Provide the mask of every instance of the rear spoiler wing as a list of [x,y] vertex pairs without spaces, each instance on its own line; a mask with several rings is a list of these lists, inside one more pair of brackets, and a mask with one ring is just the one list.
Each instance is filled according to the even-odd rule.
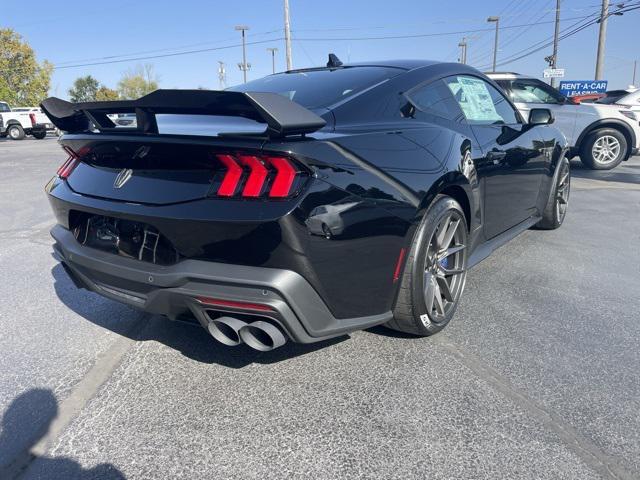
[[[212,115],[242,117],[266,124],[265,134],[271,137],[280,137],[310,133],[325,126],[325,120],[309,110],[277,93],[196,90],[157,90],[136,100],[74,103],[54,97],[48,98],[41,103],[41,108],[58,129],[71,133],[85,132],[92,129],[92,124],[101,132],[133,132],[147,134],[159,134],[155,114]],[[136,128],[118,128],[107,115],[114,113],[136,113]]]

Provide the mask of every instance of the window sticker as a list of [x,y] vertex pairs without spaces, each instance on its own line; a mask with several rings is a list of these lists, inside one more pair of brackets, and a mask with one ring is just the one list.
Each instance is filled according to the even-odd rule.
[[457,83],[449,83],[449,87],[459,103],[467,119],[473,121],[492,123],[497,122],[502,122],[503,120],[496,110],[493,100],[485,82],[483,80],[470,77],[457,77]]

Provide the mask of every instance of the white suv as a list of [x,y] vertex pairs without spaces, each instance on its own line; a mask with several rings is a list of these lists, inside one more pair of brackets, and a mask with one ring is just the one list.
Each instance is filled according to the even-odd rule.
[[557,90],[538,79],[514,73],[488,73],[489,78],[493,79],[507,94],[526,119],[531,108],[538,108],[542,105],[551,110],[555,120],[555,126],[563,132],[571,147],[569,156],[579,155],[583,165],[593,169],[607,170],[613,168],[631,156],[640,153],[640,124],[637,114],[627,107],[619,105],[609,105],[594,103],[585,103],[577,104],[560,94]]

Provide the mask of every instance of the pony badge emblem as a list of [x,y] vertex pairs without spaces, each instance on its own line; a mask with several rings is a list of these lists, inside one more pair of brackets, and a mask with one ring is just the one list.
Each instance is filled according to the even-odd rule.
[[132,176],[133,173],[131,169],[123,169],[117,176],[113,184],[114,188],[118,189],[122,187],[129,181]]

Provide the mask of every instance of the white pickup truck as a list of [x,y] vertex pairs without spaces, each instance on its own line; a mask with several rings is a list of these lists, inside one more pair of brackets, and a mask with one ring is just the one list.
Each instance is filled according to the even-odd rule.
[[0,137],[8,137],[14,140],[21,140],[27,135],[31,135],[37,139],[41,139],[45,138],[48,130],[54,130],[54,126],[45,114],[38,107],[22,108],[17,111],[13,111],[6,102],[0,102]]

